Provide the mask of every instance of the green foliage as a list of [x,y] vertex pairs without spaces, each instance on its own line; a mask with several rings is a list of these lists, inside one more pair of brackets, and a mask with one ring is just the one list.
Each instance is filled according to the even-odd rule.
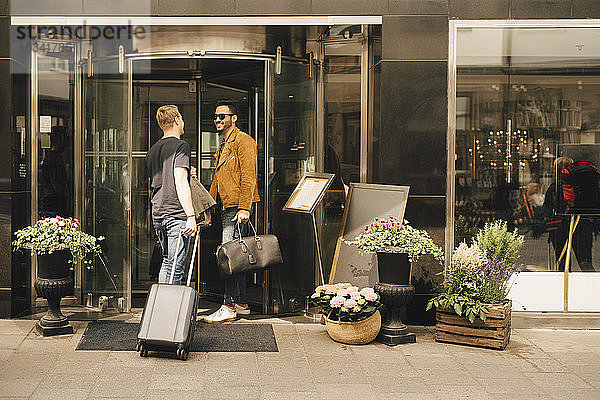
[[105,239],[101,236],[97,238],[93,236],[81,231],[79,221],[74,218],[63,218],[58,216],[51,218],[46,218],[39,221],[35,224],[19,230],[15,234],[16,238],[13,242],[13,246],[14,250],[24,249],[29,249],[38,255],[51,254],[56,250],[67,249],[72,253],[73,257],[72,263],[76,263],[79,259],[90,268],[92,261],[87,257],[101,253],[101,249],[98,242]]
[[455,235],[466,239],[470,244],[470,240],[477,234],[477,228],[473,225],[468,222],[464,215],[458,215],[455,221]]
[[477,299],[455,293],[442,293],[429,301],[425,310],[429,310],[434,306],[437,308],[443,308],[453,310],[456,314],[460,316],[464,315],[469,322],[473,323],[476,318],[480,318],[484,323],[486,319],[486,314],[488,311],[486,304]]
[[507,222],[502,220],[498,220],[490,223],[486,223],[483,229],[479,231],[474,241],[484,253],[487,259],[492,260],[501,260],[507,265],[515,265],[519,257],[519,253],[523,245],[524,239],[524,235],[519,235],[517,229],[510,233],[507,228]]

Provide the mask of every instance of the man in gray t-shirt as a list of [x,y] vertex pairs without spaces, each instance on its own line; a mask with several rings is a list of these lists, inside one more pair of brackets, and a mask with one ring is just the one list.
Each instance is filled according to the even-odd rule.
[[[146,164],[152,192],[152,217],[155,230],[163,251],[162,263],[158,279],[158,283],[168,283],[173,272],[173,284],[180,284],[183,273],[184,263],[189,245],[190,236],[196,232],[196,220],[191,198],[189,180],[191,149],[189,144],[179,138],[184,132],[184,123],[176,105],[164,105],[157,110],[156,117],[158,123],[163,132],[163,136],[151,147],[146,156]],[[178,241],[180,234],[183,238],[179,253],[175,254]],[[171,271],[175,258],[177,259],[174,272]]]

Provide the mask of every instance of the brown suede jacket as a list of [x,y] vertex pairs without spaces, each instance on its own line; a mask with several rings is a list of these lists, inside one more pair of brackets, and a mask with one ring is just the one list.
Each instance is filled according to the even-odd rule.
[[218,158],[218,151],[214,155],[216,162],[216,170],[209,192],[216,201],[218,193],[225,208],[236,207],[246,210],[250,210],[252,203],[260,201],[258,193],[256,170],[257,145],[254,139],[236,127],[230,134],[222,150],[220,157]]

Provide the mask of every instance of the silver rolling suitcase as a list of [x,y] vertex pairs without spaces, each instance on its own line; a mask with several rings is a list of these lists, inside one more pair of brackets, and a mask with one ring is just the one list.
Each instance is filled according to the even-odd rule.
[[[196,322],[196,316],[199,296],[196,290],[190,286],[191,277],[198,244],[199,232],[195,236],[195,240],[187,280],[187,286],[173,284],[176,259],[174,260],[169,284],[153,284],[150,289],[141,320],[137,343],[137,349],[142,357],[146,357],[149,350],[162,351],[175,351],[179,359],[186,361],[192,344]],[[178,239],[175,254],[178,253],[182,240],[181,234]]]

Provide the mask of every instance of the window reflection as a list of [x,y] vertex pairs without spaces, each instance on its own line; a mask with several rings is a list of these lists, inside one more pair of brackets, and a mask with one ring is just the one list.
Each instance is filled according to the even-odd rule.
[[325,163],[324,172],[336,174],[334,180],[325,197],[324,252],[325,277],[329,275],[329,269],[333,259],[336,241],[341,228],[346,189],[350,182],[360,182],[360,128],[361,106],[360,90],[361,56],[362,47],[360,41],[350,41],[342,43],[326,43],[325,48]]
[[[456,168],[455,241],[469,240],[484,223],[496,219],[505,219],[511,229],[517,228],[526,238],[521,257],[526,271],[564,271],[565,247],[571,217],[557,209],[555,196],[563,193],[558,184],[564,167],[574,162],[585,161],[598,165],[598,157],[573,150],[584,145],[600,144],[600,80],[598,74],[600,63],[600,49],[596,40],[598,29],[543,29],[505,28],[497,29],[458,30],[456,125]],[[571,271],[594,271],[600,255],[600,220],[594,212],[580,217],[573,238],[573,251]]]

